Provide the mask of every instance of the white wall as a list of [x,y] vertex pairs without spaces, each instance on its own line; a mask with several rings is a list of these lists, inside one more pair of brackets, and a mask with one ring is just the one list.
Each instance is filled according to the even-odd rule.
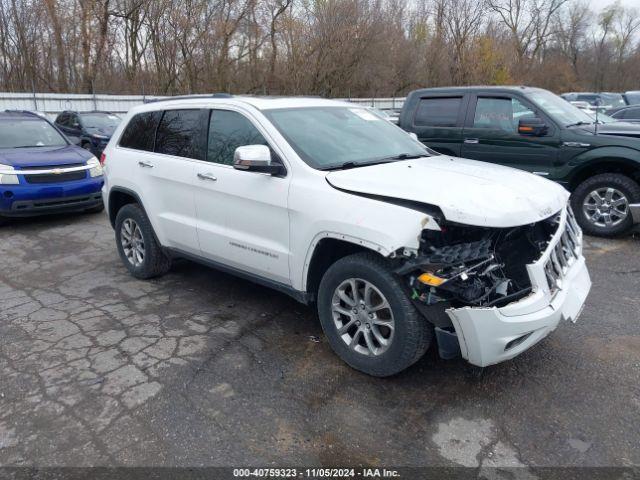
[[[8,110],[26,110],[44,112],[49,118],[54,119],[59,113],[65,110],[88,111],[101,110],[117,113],[125,113],[132,107],[153,99],[166,98],[158,96],[126,95],[81,94],[29,93],[0,93],[0,111]],[[360,98],[358,99],[342,99],[357,103],[383,109],[401,108],[405,98]]]

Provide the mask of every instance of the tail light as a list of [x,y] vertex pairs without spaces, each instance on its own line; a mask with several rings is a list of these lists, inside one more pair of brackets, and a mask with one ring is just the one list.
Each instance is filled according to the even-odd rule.
[[99,160],[101,165],[104,166],[104,165],[106,161],[106,155],[105,153],[101,153],[100,158]]

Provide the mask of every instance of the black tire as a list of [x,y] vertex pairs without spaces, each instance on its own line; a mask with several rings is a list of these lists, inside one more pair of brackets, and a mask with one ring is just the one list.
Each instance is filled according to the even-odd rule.
[[[115,224],[115,234],[117,247],[120,257],[132,276],[141,279],[147,279],[159,276],[165,274],[170,268],[171,264],[171,260],[165,255],[157,241],[150,222],[146,214],[138,204],[127,204],[120,209],[117,214]],[[126,220],[132,220],[139,228],[143,242],[144,250],[144,256],[141,262],[135,265],[128,259],[123,246],[122,237],[123,225]]]
[[[428,349],[433,335],[432,327],[419,313],[413,305],[396,277],[392,274],[387,260],[373,253],[358,253],[343,258],[335,262],[325,273],[320,284],[318,294],[318,311],[321,324],[330,345],[337,355],[353,368],[375,377],[385,377],[399,373],[420,359]],[[389,303],[395,322],[395,327],[392,340],[387,350],[375,356],[356,352],[348,346],[338,333],[338,328],[334,322],[332,312],[332,301],[334,293],[341,283],[350,278],[357,278],[369,282],[381,292]]]
[[627,232],[633,227],[633,222],[630,211],[624,220],[618,224],[607,227],[598,225],[587,217],[583,210],[583,205],[588,195],[595,190],[603,188],[613,188],[624,194],[629,203],[636,203],[640,202],[640,186],[632,179],[622,174],[607,173],[592,176],[579,184],[572,194],[571,199],[571,203],[574,213],[579,224],[584,232],[591,235],[605,237],[613,237]]
[[91,214],[95,214],[100,213],[104,211],[104,204],[101,203],[100,205],[90,208],[84,211]]

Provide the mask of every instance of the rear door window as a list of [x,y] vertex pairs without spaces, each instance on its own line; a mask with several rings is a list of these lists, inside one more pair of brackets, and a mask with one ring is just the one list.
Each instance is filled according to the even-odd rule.
[[456,127],[462,103],[462,97],[434,97],[432,98],[421,98],[416,112],[414,122],[416,126],[454,127]]
[[119,146],[132,149],[152,152],[154,148],[154,139],[158,123],[162,115],[162,111],[156,111],[152,112],[146,112],[135,115],[128,123],[120,139]]
[[201,160],[204,160],[204,153],[201,147],[203,138],[202,135],[202,115],[201,110],[195,109],[186,109],[182,110],[169,110],[165,111],[157,130],[155,144],[155,152],[170,155]]

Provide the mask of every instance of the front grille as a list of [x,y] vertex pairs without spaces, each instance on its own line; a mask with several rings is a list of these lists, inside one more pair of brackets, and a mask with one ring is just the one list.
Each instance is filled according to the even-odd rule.
[[[31,184],[58,183],[79,180],[86,178],[86,170],[79,170],[81,171],[64,172],[57,174],[36,174],[32,175],[24,174],[26,182]],[[22,170],[46,170],[58,168],[61,169],[83,166],[85,164],[68,164],[70,165],[58,166],[47,166],[22,168]]]
[[[571,266],[579,258],[581,241],[581,232],[571,208],[568,206],[566,210],[566,221],[564,230],[559,238],[555,238],[548,247],[550,251],[549,259],[545,265],[545,273],[550,289],[552,293],[561,288],[563,279]],[[561,222],[561,214],[559,214],[557,222]]]

